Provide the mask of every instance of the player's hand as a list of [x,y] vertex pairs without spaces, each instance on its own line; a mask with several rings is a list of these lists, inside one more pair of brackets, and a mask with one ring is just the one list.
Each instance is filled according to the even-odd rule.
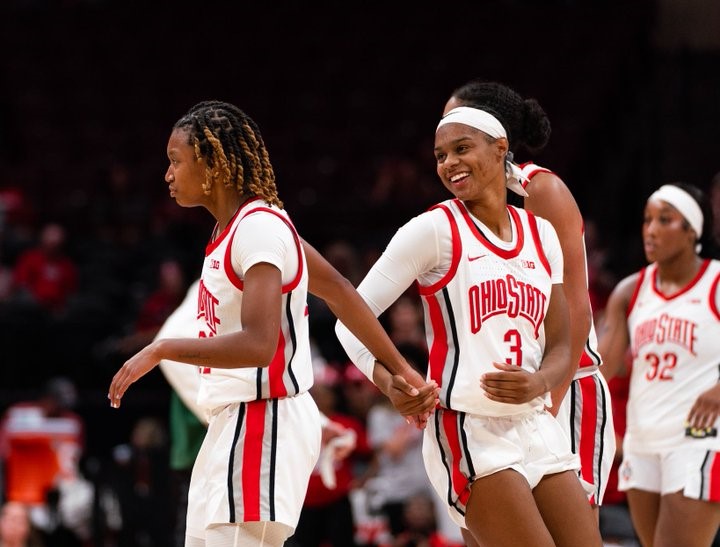
[[480,385],[487,397],[495,401],[513,404],[520,404],[528,402],[541,395],[547,391],[544,380],[540,373],[531,373],[518,366],[494,362],[493,364],[500,372],[491,372],[483,374],[480,380]]
[[121,400],[129,386],[157,366],[160,360],[156,351],[156,346],[157,342],[153,342],[128,360],[123,365],[113,377],[108,393],[108,397],[111,407],[119,409]]
[[690,427],[697,429],[712,428],[720,415],[720,385],[717,385],[712,388],[707,390],[699,395],[690,410],[687,418],[687,422]]
[[389,385],[386,390],[386,394],[397,411],[404,416],[406,416],[408,423],[412,423],[417,427],[421,429],[425,427],[428,419],[438,403],[439,389],[435,381],[427,383],[423,381],[423,385],[416,387],[410,384],[403,376],[397,375],[393,375]]

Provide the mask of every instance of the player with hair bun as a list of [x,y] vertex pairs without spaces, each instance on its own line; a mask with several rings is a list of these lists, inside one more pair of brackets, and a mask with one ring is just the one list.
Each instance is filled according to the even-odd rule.
[[[532,162],[512,165],[522,189],[515,190],[523,196],[523,208],[549,221],[556,230],[563,254],[564,264],[563,288],[567,299],[570,319],[572,367],[561,383],[551,391],[552,405],[550,410],[561,422],[570,440],[571,450],[579,455],[581,463],[580,477],[594,488],[589,499],[596,514],[603,497],[614,458],[616,446],[609,389],[601,373],[602,355],[598,350],[588,287],[587,259],[584,238],[584,223],[579,207],[566,184],[557,174]],[[461,105],[483,108],[496,113],[508,127],[512,151],[517,155],[522,150],[536,155],[547,145],[551,132],[551,124],[541,105],[533,98],[524,98],[505,84],[474,79],[454,90],[445,107],[446,112]]]
[[[434,152],[438,177],[454,198],[441,202],[401,226],[357,289],[377,316],[381,314],[415,282],[423,303],[427,343],[429,350],[428,377],[440,387],[440,403],[425,429],[423,444],[424,465],[435,491],[447,504],[451,519],[471,533],[473,543],[488,546],[599,547],[601,542],[598,526],[577,472],[581,466],[558,422],[547,409],[549,393],[569,377],[571,356],[567,306],[563,290],[563,256],[555,229],[549,222],[525,210],[508,205],[506,186],[522,192],[519,168],[509,159],[514,140],[522,141],[541,130],[536,119],[510,133],[502,112],[516,108],[510,97],[498,94],[496,108],[458,106],[447,111],[436,128]],[[360,342],[339,322],[335,330],[352,361],[371,379],[373,358]]]

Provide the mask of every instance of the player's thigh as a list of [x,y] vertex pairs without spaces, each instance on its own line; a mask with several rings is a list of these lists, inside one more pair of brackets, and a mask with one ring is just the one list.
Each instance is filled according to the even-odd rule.
[[680,492],[662,495],[655,533],[654,547],[669,547],[681,545],[685,547],[705,547],[711,544],[720,524],[720,504],[686,497]]
[[[582,545],[586,547],[595,546],[599,547],[602,543],[598,524],[592,504],[576,473],[572,471],[566,471],[545,476],[533,491],[533,495],[543,519],[555,542],[559,546],[573,546]],[[568,521],[573,522],[573,526],[567,526]]]
[[538,510],[527,480],[515,470],[506,469],[473,481],[465,518],[466,524],[480,545],[506,546],[528,545],[554,547],[555,543],[546,527]]
[[239,524],[219,524],[209,526],[206,532],[206,547],[244,547],[248,546],[281,547],[285,542],[292,532],[292,527],[278,522],[261,521],[263,522],[247,522]]
[[482,547],[477,541],[469,530],[461,527],[461,533],[463,540],[465,543],[465,547]]
[[650,545],[654,534],[658,518],[660,505],[660,494],[656,492],[651,492],[635,488],[632,488],[626,491],[627,499],[633,525],[638,536],[643,544]]

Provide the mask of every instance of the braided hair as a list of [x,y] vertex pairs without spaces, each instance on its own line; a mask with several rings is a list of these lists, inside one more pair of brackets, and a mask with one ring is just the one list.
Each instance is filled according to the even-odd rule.
[[204,159],[207,165],[203,187],[205,193],[209,194],[214,183],[219,180],[228,188],[233,187],[243,194],[260,197],[267,202],[281,208],[284,206],[277,193],[274,170],[270,161],[268,152],[258,126],[251,117],[239,108],[226,102],[213,100],[200,102],[189,109],[187,113],[174,124],[173,129],[182,129],[188,133],[188,144],[194,147],[196,159]]
[[534,99],[523,99],[518,93],[506,86],[497,82],[487,82],[480,79],[473,79],[454,90],[452,96],[466,106],[484,110],[496,117],[504,127],[507,133],[510,149],[514,152],[523,147],[532,152],[539,152],[549,141],[551,130],[550,122],[546,114],[538,102]]

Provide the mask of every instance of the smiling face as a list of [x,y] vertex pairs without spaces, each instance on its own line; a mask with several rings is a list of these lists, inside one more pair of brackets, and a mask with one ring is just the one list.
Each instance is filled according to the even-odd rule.
[[167,146],[167,155],[170,163],[164,179],[169,185],[170,194],[181,207],[192,207],[206,204],[208,200],[202,186],[205,179],[205,162],[201,159],[196,159],[194,147],[189,143],[189,135],[186,129],[176,129],[171,133]]
[[649,200],[646,204],[642,229],[642,235],[645,255],[648,262],[663,262],[674,258],[681,254],[688,253],[695,254],[695,233],[689,226],[683,215],[667,202],[660,200]]
[[461,123],[447,123],[439,128],[436,133],[434,150],[437,173],[446,188],[456,197],[464,201],[479,200],[489,192],[505,194],[505,182],[504,159],[507,149],[507,139],[501,138],[494,139],[479,130]]

